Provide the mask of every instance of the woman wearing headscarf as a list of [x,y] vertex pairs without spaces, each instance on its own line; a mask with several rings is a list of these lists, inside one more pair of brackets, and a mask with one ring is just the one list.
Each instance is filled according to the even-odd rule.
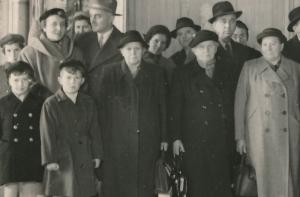
[[156,25],[151,27],[145,35],[145,40],[148,44],[148,49],[144,54],[143,59],[147,62],[158,65],[164,69],[169,85],[171,82],[172,74],[173,70],[175,67],[175,65],[172,60],[166,58],[161,54],[169,47],[171,40],[171,34],[169,30],[166,26],[160,25]]
[[254,168],[256,173],[258,197],[265,197],[269,196],[276,197],[299,197],[299,178],[300,134],[299,87],[300,65],[293,61],[284,57],[282,51],[286,38],[279,29],[273,28],[267,28],[257,35],[257,40],[260,45],[262,54],[261,58],[251,60],[245,63],[240,76],[236,92],[235,103],[235,120],[237,147],[238,152],[242,154],[246,153]]
[[31,38],[31,42],[21,51],[20,55],[20,59],[28,63],[33,67],[35,74],[36,80],[40,83],[48,88],[51,92],[55,92],[59,89],[59,85],[57,81],[57,77],[59,72],[59,64],[67,59],[75,59],[80,61],[84,61],[82,55],[80,51],[73,43],[70,38],[66,35],[67,21],[67,17],[65,11],[56,7],[45,12],[41,15],[39,19],[42,26],[43,31],[38,39],[35,37]]
[[230,66],[216,56],[218,45],[218,36],[213,31],[203,30],[196,33],[196,35],[189,45],[196,58],[191,62],[182,67],[175,69],[171,88],[170,103],[170,135],[173,142],[173,150],[175,156],[183,151],[183,169],[186,173],[188,181],[188,197],[197,197],[201,196],[210,197],[231,197],[230,178],[230,173],[228,151],[225,122],[226,114],[225,99],[231,94],[232,88],[230,82],[232,78],[230,70]]

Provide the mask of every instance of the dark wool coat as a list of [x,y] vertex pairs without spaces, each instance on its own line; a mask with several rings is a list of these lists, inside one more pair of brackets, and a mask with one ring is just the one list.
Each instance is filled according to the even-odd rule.
[[109,197],[114,197],[118,196],[127,197],[153,197],[154,193],[154,171],[155,163],[159,156],[160,152],[160,143],[166,140],[166,120],[165,97],[165,88],[163,74],[163,70],[159,67],[142,61],[137,77],[133,78],[125,62],[113,64],[105,67],[102,74],[100,88],[101,92],[99,96],[101,100],[100,111],[102,112],[101,119],[102,126],[104,127],[103,135],[105,159],[103,167],[104,173],[103,182],[104,196]]
[[299,63],[300,63],[300,57],[299,53],[300,49],[300,42],[297,35],[294,36],[294,37],[289,40],[285,43],[283,53],[286,57],[291,59]]
[[99,80],[102,70],[105,65],[120,61],[121,61],[122,57],[119,51],[118,46],[122,33],[115,27],[113,27],[113,30],[110,36],[102,48],[100,49],[96,32],[90,32],[79,35],[75,42],[78,47],[82,50],[84,58],[87,64],[87,73],[86,80],[85,89],[88,88],[88,92],[93,98],[97,100],[96,96],[99,91]]
[[181,50],[176,52],[169,58],[177,65],[175,66],[180,66],[184,65],[185,61],[187,57],[186,53],[184,49]]
[[226,82],[230,79],[230,75],[225,74],[226,69],[222,62],[216,62],[214,74],[212,79],[205,74],[205,70],[198,65],[197,61],[192,61],[191,63],[175,70],[171,88],[170,113],[170,135],[173,141],[178,139],[182,141],[185,149],[184,158],[184,169],[188,178],[188,197],[195,197],[203,196],[208,197],[214,197],[218,196],[227,197],[231,196],[229,168],[228,157],[227,153],[228,149],[226,138],[226,129],[224,119],[224,107],[225,103],[223,98],[228,94],[231,94],[231,84]]
[[29,93],[22,103],[12,92],[0,99],[0,177],[0,185],[15,182],[42,182],[43,170],[41,163],[40,138],[40,131],[39,126],[40,114],[43,102],[45,98],[36,94],[38,87]]
[[56,92],[56,94],[48,98],[43,105],[41,115],[40,125],[41,127],[41,138],[42,164],[45,165],[49,163],[59,163],[59,171],[51,171],[45,170],[45,191],[46,195],[70,196],[75,197],[84,197],[96,195],[94,167],[93,159],[97,158],[102,159],[102,146],[101,133],[98,124],[98,119],[95,105],[93,101],[89,96],[79,93],[75,105],[66,95],[61,89]]

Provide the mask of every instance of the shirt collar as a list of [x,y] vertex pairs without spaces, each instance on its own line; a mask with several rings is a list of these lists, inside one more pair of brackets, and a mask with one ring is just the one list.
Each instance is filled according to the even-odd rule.
[[97,31],[97,36],[98,42],[100,39],[102,35],[102,46],[105,44],[112,33],[113,32],[113,28],[110,29],[110,30],[103,33],[98,33]]

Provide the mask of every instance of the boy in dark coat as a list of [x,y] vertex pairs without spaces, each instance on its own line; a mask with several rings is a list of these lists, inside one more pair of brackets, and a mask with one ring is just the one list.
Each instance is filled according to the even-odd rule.
[[55,94],[47,99],[43,105],[40,120],[41,130],[42,164],[46,167],[45,180],[45,191],[46,195],[78,197],[90,197],[96,194],[94,169],[99,167],[102,156],[102,145],[100,129],[99,128],[96,107],[92,99],[88,96],[78,91],[80,87],[83,83],[85,74],[84,67],[81,62],[71,60],[60,65],[60,71],[58,79],[61,87]]
[[10,65],[6,71],[9,85],[11,89],[11,92],[0,100],[0,184],[4,186],[4,197],[11,197],[23,196],[27,197],[36,196],[42,193],[42,183],[43,169],[41,165],[40,138],[39,123],[41,107],[45,98],[40,94],[38,94],[44,87],[36,85],[32,89],[33,75],[33,70],[30,65],[24,62],[15,62]]

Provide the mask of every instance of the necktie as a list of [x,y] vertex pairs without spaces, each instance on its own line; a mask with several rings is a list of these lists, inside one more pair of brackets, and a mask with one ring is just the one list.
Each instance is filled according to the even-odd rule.
[[104,35],[100,34],[98,41],[100,49],[103,47],[103,36]]
[[279,65],[272,65],[271,67],[276,73],[277,69],[278,71]]

